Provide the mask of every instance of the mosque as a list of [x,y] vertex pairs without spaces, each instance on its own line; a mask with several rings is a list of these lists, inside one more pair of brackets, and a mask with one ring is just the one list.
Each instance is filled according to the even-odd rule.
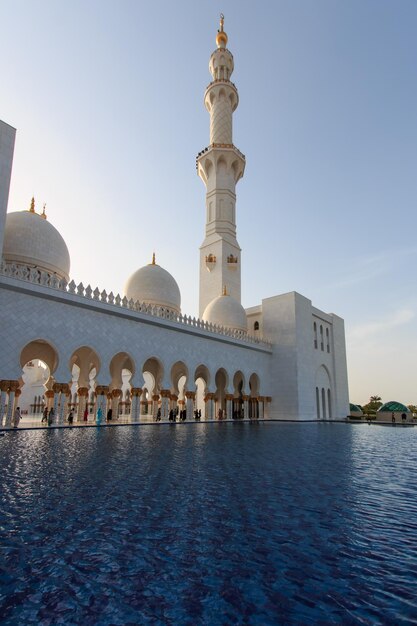
[[234,66],[222,15],[209,65],[212,80],[205,91],[204,102],[210,117],[210,144],[197,154],[196,169],[206,188],[206,233],[200,249],[199,319],[192,317],[181,311],[181,294],[174,277],[153,258],[151,263],[132,273],[121,296],[70,280],[70,255],[64,239],[47,218],[45,208],[38,214],[33,199],[29,210],[6,213],[16,130],[0,121],[0,287],[0,424],[10,425],[15,406],[35,415],[45,406],[54,408],[57,423],[64,423],[70,407],[75,413],[75,419],[82,420],[87,410],[92,416],[100,409],[104,415],[109,408],[135,422],[160,414],[165,420],[172,408],[186,409],[188,418],[198,409],[203,420],[240,418],[324,420],[345,418],[349,412],[344,323],[337,315],[319,310],[307,298],[295,292],[265,298],[258,305],[245,310],[241,304],[241,251],[236,234],[236,185],[245,173],[245,157],[233,143],[232,118],[239,102],[238,91],[231,79]]

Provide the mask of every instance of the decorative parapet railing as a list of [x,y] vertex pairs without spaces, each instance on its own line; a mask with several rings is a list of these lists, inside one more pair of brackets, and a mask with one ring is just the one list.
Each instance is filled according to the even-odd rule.
[[76,284],[73,279],[68,283],[65,279],[61,279],[55,274],[37,268],[15,263],[8,263],[3,260],[0,264],[0,275],[11,278],[26,281],[32,284],[52,289],[101,303],[119,307],[161,319],[174,322],[205,331],[239,340],[251,344],[257,344],[270,350],[271,344],[263,338],[256,337],[239,330],[231,329],[216,325],[194,317],[180,314],[168,308],[139,302],[132,299],[128,300],[126,296],[122,297],[118,294],[114,296],[113,292],[107,293],[106,290],[92,289],[90,285],[84,287],[83,283]]

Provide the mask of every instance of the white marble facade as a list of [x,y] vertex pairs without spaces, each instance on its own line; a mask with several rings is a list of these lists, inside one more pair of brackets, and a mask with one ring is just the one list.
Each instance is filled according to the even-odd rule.
[[[5,215],[13,154],[14,132],[7,124],[0,123],[0,244],[7,232],[0,269],[0,416],[9,424],[23,386],[22,369],[30,360],[41,359],[48,367],[52,376],[46,384],[45,404],[56,408],[58,422],[63,420],[72,398],[74,366],[78,369],[76,410],[79,420],[94,391],[94,410],[113,408],[117,411],[122,398],[122,378],[129,372],[129,416],[139,422],[144,411],[155,413],[159,408],[164,418],[179,402],[190,412],[202,407],[202,418],[215,419],[218,415],[284,419],[343,419],[349,412],[344,326],[341,317],[314,309],[310,300],[295,292],[264,299],[261,304],[244,311],[240,303],[241,283],[240,260],[241,251],[236,236],[236,183],[244,174],[245,158],[232,142],[232,115],[238,104],[237,89],[230,79],[233,68],[233,57],[226,47],[227,37],[222,24],[216,40],[217,48],[209,60],[213,79],[206,91],[205,103],[210,115],[210,145],[197,156],[197,171],[206,186],[206,231],[200,258],[200,320],[182,314],[174,279],[154,262],[133,274],[124,297],[69,281],[69,264],[64,241],[56,230],[57,253],[52,260],[43,256],[42,247],[38,244],[47,228],[49,238],[54,226],[36,214],[21,217],[16,213]],[[20,228],[29,220],[36,221],[37,233],[32,243]],[[197,406],[197,386],[204,406]],[[19,251],[22,245],[29,254],[23,259]],[[172,290],[169,302],[165,294]]]

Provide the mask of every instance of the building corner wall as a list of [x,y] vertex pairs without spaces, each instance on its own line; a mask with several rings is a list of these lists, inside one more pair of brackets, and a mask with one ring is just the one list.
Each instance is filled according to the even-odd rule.
[[0,261],[2,255],[5,225],[10,185],[14,148],[16,130],[11,126],[0,120]]
[[349,413],[349,397],[348,378],[344,321],[344,320],[335,314],[331,314],[333,331],[333,350],[334,360],[333,364],[334,372],[334,417],[337,419],[344,419]]
[[270,385],[272,392],[272,401],[270,409],[270,417],[276,419],[298,419],[299,415],[297,379],[298,378],[296,340],[296,330],[295,296],[294,292],[262,300],[262,311],[263,333],[273,344],[270,373]]

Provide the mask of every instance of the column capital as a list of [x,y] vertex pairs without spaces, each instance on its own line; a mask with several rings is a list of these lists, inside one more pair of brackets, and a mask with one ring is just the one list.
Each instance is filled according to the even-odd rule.
[[204,398],[205,403],[206,402],[210,400],[214,400],[215,396],[215,394],[211,392],[208,393],[207,392]]
[[134,396],[141,396],[143,389],[139,387],[132,387],[131,390],[131,395]]
[[154,394],[152,397],[152,400],[155,401],[159,401],[159,396],[158,394]]
[[77,391],[78,396],[83,397],[87,397],[89,391],[87,387],[79,387]]
[[233,400],[234,399],[234,395],[232,394],[225,394],[225,399],[231,401],[229,400]]
[[195,398],[195,394],[196,396],[195,392],[190,391],[186,391],[185,394],[185,395],[187,399],[191,399],[194,400]]
[[170,390],[168,389],[162,389],[160,392],[161,397],[164,398],[170,398],[171,394]]
[[54,397],[54,391],[52,390],[47,390],[45,393],[46,398],[49,399]]
[[120,389],[114,389],[111,391],[111,395],[113,398],[117,398],[122,396],[122,390]]
[[9,383],[9,391],[14,392],[12,391],[16,392],[19,389],[20,385],[19,386],[19,381],[15,380],[8,381]]
[[20,397],[20,396],[22,392],[22,391],[20,388],[15,391],[15,396],[16,398]]
[[61,393],[65,393],[63,394],[68,395],[70,394],[70,388],[69,384],[66,383],[62,383],[61,386]]
[[109,386],[101,385],[100,385],[96,387],[95,392],[96,396],[99,395],[106,395],[109,391]]
[[59,383],[55,382],[52,387],[52,391],[55,393],[59,393],[61,390],[62,385]]

